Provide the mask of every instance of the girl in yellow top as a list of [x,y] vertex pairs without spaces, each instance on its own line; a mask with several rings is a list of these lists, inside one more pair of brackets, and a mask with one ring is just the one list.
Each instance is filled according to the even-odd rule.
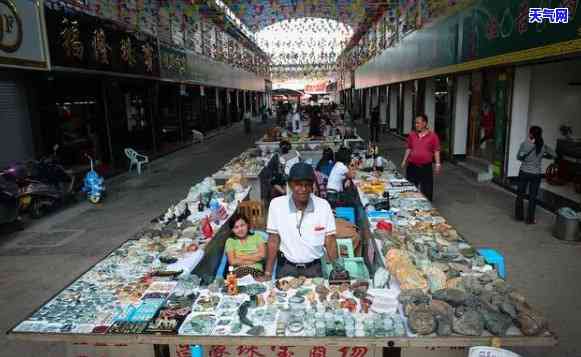
[[262,276],[263,272],[263,261],[266,255],[265,241],[259,235],[251,233],[249,229],[249,220],[238,212],[230,221],[230,226],[233,236],[227,239],[225,246],[225,251],[227,255],[229,264],[235,267],[235,272],[238,277],[250,274],[256,277]]

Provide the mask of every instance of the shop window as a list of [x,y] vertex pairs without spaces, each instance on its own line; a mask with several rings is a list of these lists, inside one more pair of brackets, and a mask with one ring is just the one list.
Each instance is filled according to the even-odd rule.
[[110,157],[108,146],[106,123],[104,118],[99,86],[82,86],[82,79],[72,79],[65,77],[59,77],[50,81],[38,82],[39,89],[43,94],[40,100],[40,118],[39,127],[41,135],[36,139],[38,144],[43,149],[38,153],[43,156],[52,154],[54,145],[59,144],[58,157],[62,165],[76,173],[81,173],[89,168],[89,161],[84,154],[90,155],[94,159],[97,169],[103,173],[103,166],[110,164]]
[[469,152],[471,156],[481,159],[495,166],[495,175],[499,176],[503,166],[504,154],[505,129],[508,116],[508,108],[507,104],[510,98],[509,73],[505,70],[501,69],[499,70],[493,69],[473,73],[471,79],[470,115],[469,120]]
[[193,139],[192,130],[200,131],[204,131],[202,120],[202,98],[199,87],[188,87],[186,90],[188,95],[182,98],[183,100],[182,104],[184,127],[184,138],[186,142],[190,142]]
[[144,94],[139,91],[129,91],[124,94],[126,117],[126,122],[128,134],[128,142],[136,150],[149,153],[154,151],[152,135],[152,129],[147,106],[148,103]]
[[97,120],[97,98],[93,97],[77,97],[59,100],[56,104],[58,116],[58,134],[61,137],[54,143],[58,143],[60,148],[58,153],[61,161],[66,167],[80,167],[88,165],[88,160],[84,155],[85,153],[90,155],[100,162],[103,160],[101,147],[102,143],[98,135]]
[[182,111],[182,102],[187,101],[187,92],[184,86],[183,91],[179,85],[173,84],[169,85],[161,85],[159,95],[159,112],[156,124],[158,152],[166,152],[174,150],[183,145],[183,128],[181,123]]

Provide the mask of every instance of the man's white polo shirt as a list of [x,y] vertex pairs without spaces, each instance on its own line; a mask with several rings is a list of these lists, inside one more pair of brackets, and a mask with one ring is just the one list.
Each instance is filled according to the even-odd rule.
[[326,236],[336,234],[335,218],[328,202],[311,194],[308,205],[303,212],[297,209],[292,198],[292,194],[274,198],[270,203],[267,226],[267,232],[273,234],[278,234],[280,238],[280,250],[288,261],[296,264],[309,263],[324,256],[324,244]]

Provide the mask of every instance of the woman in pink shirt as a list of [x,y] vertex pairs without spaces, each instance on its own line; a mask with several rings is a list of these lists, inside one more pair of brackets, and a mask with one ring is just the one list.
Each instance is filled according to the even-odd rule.
[[407,164],[406,176],[409,181],[416,185],[431,202],[433,198],[433,176],[434,172],[432,165],[435,158],[435,173],[439,174],[441,170],[440,151],[440,142],[437,134],[428,128],[428,120],[426,114],[420,114],[415,120],[415,127],[416,131],[409,134],[407,140],[407,147],[402,164],[402,170]]

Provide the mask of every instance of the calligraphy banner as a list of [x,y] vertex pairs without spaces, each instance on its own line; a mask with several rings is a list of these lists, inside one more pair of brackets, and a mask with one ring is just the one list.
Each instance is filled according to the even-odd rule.
[[380,347],[356,346],[254,346],[250,345],[228,346],[221,345],[197,347],[186,345],[175,345],[170,347],[171,357],[379,357],[383,356],[383,349]]
[[154,37],[143,33],[129,31],[116,23],[66,8],[54,6],[46,6],[45,13],[51,60],[52,66],[59,66],[134,74],[155,77],[159,77],[159,59],[157,43]]

